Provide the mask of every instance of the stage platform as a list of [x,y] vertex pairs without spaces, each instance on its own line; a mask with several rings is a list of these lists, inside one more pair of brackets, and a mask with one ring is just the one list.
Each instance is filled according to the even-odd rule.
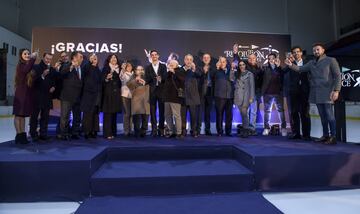
[[282,212],[264,198],[260,193],[254,192],[248,193],[232,193],[222,194],[200,195],[163,196],[141,197],[113,197],[109,196],[105,197],[96,197],[85,200],[84,202],[74,214],[111,214],[116,213],[115,211],[128,214],[142,214],[146,213],[157,214],[219,214],[237,214],[241,213],[252,214],[281,214]]
[[[148,136],[144,138],[125,137],[121,136],[113,140],[106,140],[102,138],[87,140],[83,139],[69,142],[53,140],[45,144],[16,145],[12,142],[0,143],[0,202],[65,201],[85,201],[79,208],[78,213],[92,213],[85,211],[108,200],[108,208],[122,208],[127,202],[135,206],[140,198],[154,210],[159,200],[169,200],[168,208],[172,204],[180,208],[170,213],[180,213],[182,202],[194,199],[194,209],[204,210],[197,213],[205,213],[212,206],[197,207],[195,201],[200,201],[224,200],[229,197],[229,201],[236,201],[248,194],[257,198],[259,202],[267,201],[260,196],[262,191],[285,191],[294,190],[298,191],[357,188],[360,186],[360,146],[340,143],[333,146],[328,146],[300,140],[292,141],[279,136],[256,136],[245,139],[236,137],[201,136],[197,138],[187,137],[180,139],[155,138]],[[268,213],[277,213],[275,209]],[[265,203],[264,207],[271,210]],[[122,203],[116,202],[123,199]]]

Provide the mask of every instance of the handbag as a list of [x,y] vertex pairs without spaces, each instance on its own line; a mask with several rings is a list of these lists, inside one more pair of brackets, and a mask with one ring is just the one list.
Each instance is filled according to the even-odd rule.
[[174,86],[177,91],[177,94],[179,98],[185,98],[184,90],[181,88],[179,88],[177,87],[173,77],[172,75],[172,82]]

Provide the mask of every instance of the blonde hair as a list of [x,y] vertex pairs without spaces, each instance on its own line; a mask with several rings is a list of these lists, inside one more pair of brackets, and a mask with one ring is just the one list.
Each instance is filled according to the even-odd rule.
[[[96,54],[94,53],[90,53],[89,56],[89,60],[92,65],[92,58],[96,57],[97,58],[98,58]],[[97,63],[98,65],[98,62]]]

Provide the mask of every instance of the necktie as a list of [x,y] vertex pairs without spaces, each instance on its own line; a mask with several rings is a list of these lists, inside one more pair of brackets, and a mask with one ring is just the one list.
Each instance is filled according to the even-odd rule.
[[76,74],[79,79],[81,79],[80,72],[80,68],[78,66],[76,69]]

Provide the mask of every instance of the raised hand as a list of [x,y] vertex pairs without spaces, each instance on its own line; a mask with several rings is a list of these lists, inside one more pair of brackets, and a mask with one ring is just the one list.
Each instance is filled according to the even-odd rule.
[[49,91],[51,93],[53,93],[55,91],[55,87],[51,87]]
[[279,67],[281,63],[280,59],[278,58],[276,58],[274,63],[275,63],[276,66]]
[[290,59],[287,58],[284,62],[286,65],[291,66],[292,65],[292,61],[291,63]]
[[61,64],[58,60],[58,62],[56,62],[54,66],[57,71],[59,71],[61,66]]
[[50,70],[48,69],[47,69],[43,71],[42,76],[44,78],[49,74]]
[[209,67],[209,65],[205,65],[203,68],[205,75],[209,70],[210,65]]
[[121,70],[125,70],[126,66],[126,63],[122,63],[121,68]]
[[106,79],[108,80],[112,79],[113,75],[113,73],[111,71],[108,75],[107,73]]
[[35,58],[36,59],[39,55],[39,50],[38,49],[30,55],[31,58]]
[[191,65],[192,72],[195,72],[196,67],[195,63],[192,62]]
[[219,71],[220,67],[221,64],[219,60],[216,64],[217,71],[218,69]]
[[239,46],[236,42],[233,46],[233,54],[237,54],[238,52]]

